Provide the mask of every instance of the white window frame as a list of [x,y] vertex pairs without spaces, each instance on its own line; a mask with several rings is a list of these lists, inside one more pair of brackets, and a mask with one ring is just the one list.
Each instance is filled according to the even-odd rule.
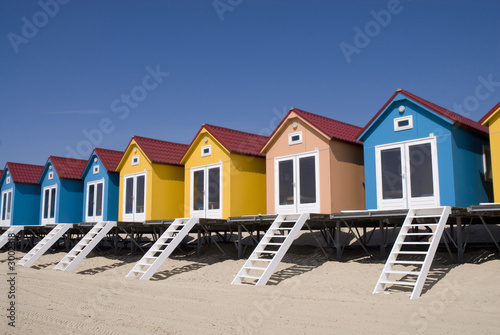
[[[218,219],[222,218],[223,209],[224,205],[223,198],[223,164],[220,162],[218,163],[201,166],[191,168],[190,175],[190,212],[192,217],[211,218]],[[220,169],[219,184],[220,205],[219,209],[213,210],[208,209],[208,175],[208,170],[217,167]],[[204,193],[203,197],[204,205],[204,210],[193,210],[194,193],[193,190],[194,185],[193,181],[195,171],[204,171]]]
[[[11,188],[1,193],[0,210],[0,225],[3,226],[7,226],[11,225],[12,216],[13,198],[13,189]],[[4,215],[3,209],[4,211],[4,205],[3,200],[4,202],[4,195],[6,195],[6,200],[8,201],[10,195],[10,208],[6,208],[6,211],[9,216],[10,217],[3,220],[2,219]]]
[[[201,157],[211,156],[212,152],[211,147],[211,145],[206,145],[201,147]],[[205,153],[205,149],[208,149],[208,152]]]
[[[275,213],[278,214],[303,213],[309,212],[310,213],[320,213],[321,207],[320,176],[319,165],[319,151],[318,150],[294,155],[283,156],[274,158],[275,190]],[[316,191],[316,202],[312,204],[300,204],[299,198],[300,194],[300,181],[298,180],[300,172],[299,159],[307,157],[315,157]],[[279,161],[293,160],[294,180],[293,179],[294,189],[294,205],[279,205]]]
[[94,165],[93,168],[93,174],[98,174],[99,172],[99,165]]
[[[47,186],[42,189],[42,198],[41,219],[42,225],[45,224],[51,224],[56,222],[57,214],[57,203],[58,191],[57,184],[52,184],[54,185]],[[49,199],[54,201],[54,218],[50,218],[50,202],[49,205],[49,214],[47,219],[43,219],[43,213],[45,205],[46,198],[45,197],[45,192],[48,188],[49,192]],[[51,189],[55,189],[55,198],[57,199],[52,199],[51,196]]]
[[11,180],[11,178],[12,177],[8,176],[6,178],[6,183],[7,185],[10,184]]
[[[488,182],[492,182],[493,180],[492,170],[491,157],[491,150],[490,146],[486,145],[482,145],[482,149],[484,176],[484,180]],[[486,152],[488,152],[489,158],[489,163],[490,161],[489,167],[487,163]],[[491,173],[491,177],[487,176]]]
[[53,171],[49,171],[48,176],[48,180],[52,180],[54,176],[54,172]]
[[[436,137],[432,136],[431,137],[380,145],[375,147],[376,185],[377,209],[393,209],[420,208],[440,206],[439,166],[438,163],[437,144]],[[434,197],[411,198],[411,179],[406,177],[409,173],[409,152],[408,147],[415,145],[425,144],[430,143],[431,147],[432,167],[433,175]],[[382,188],[382,171],[380,153],[382,151],[396,148],[401,148],[401,165],[403,182],[402,187],[403,194],[401,199],[383,199]]]
[[[300,132],[296,132],[288,134],[288,144],[291,145],[299,144],[303,142],[303,140],[302,131],[298,131]],[[293,140],[291,139],[295,136],[299,136],[299,139],[297,140]]]
[[[397,118],[394,119],[394,131],[400,131],[410,129],[414,128],[413,127],[413,116],[411,115],[407,115],[409,116],[405,116]],[[399,126],[399,122],[401,121],[405,121],[405,120],[409,121],[409,124],[405,126]]]
[[[130,174],[123,176],[122,209],[122,215],[123,221],[130,222],[143,222],[146,220],[147,204],[147,189],[148,191],[147,182],[147,170],[137,173]],[[136,213],[136,202],[135,202],[137,195],[137,177],[144,176],[144,213]],[[127,191],[126,186],[126,180],[129,178],[133,178],[133,205],[132,203],[133,212],[129,214],[126,213],[126,195]]]
[[[104,206],[105,190],[105,182],[104,178],[101,179],[93,181],[87,183],[85,205],[85,221],[88,222],[99,222],[103,221]],[[96,203],[97,187],[98,184],[102,184],[102,205],[101,203],[102,215],[100,216],[96,216],[95,213],[96,208],[95,203]],[[94,197],[93,214],[92,216],[88,216],[88,201],[90,186],[94,184]]]
[[135,155],[133,156],[132,156],[131,160],[131,164],[132,166],[139,165],[140,160],[139,159],[139,155]]

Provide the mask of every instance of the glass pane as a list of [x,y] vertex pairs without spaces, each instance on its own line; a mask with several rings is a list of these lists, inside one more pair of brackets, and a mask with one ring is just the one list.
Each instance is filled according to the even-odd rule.
[[382,179],[382,193],[383,199],[401,199],[403,195],[402,188],[401,161],[401,148],[395,148],[381,151]]
[[195,171],[193,174],[193,210],[203,210],[204,208],[203,194],[204,188],[204,171]]
[[136,204],[136,213],[144,213],[145,209],[145,176],[138,176],[137,179],[137,183]]
[[300,196],[300,204],[315,203],[316,201],[316,194],[315,157],[307,157],[301,158],[299,160]]
[[8,194],[4,193],[2,199],[2,220],[5,220],[6,212],[6,206],[7,200],[6,202],[7,195]]
[[133,211],[133,178],[126,178],[125,181],[125,214],[131,214]]
[[102,216],[103,197],[103,183],[98,183],[97,185],[97,189],[95,209],[96,212],[95,213],[96,216]]
[[208,190],[208,209],[220,209],[220,168],[213,168],[208,170],[208,183],[209,181]]
[[279,205],[292,205],[296,202],[294,201],[293,176],[293,160],[288,160],[279,162],[279,167],[278,171],[279,175]]
[[409,146],[410,164],[411,190],[411,197],[426,197],[433,196],[433,178],[432,163],[431,146],[430,142],[425,144]]
[[12,198],[12,192],[8,192],[7,195],[8,200],[7,201],[7,220],[10,220],[11,216],[11,212]]
[[49,189],[45,189],[44,194],[44,203],[43,214],[43,218],[46,219],[48,218],[48,212],[50,198],[49,200],[49,193],[50,195]]
[[87,211],[87,215],[88,217],[92,217],[94,214],[94,194],[95,186],[93,185],[89,185],[88,190],[88,194]]
[[52,188],[51,190],[50,203],[50,213],[49,218],[51,218],[51,219],[55,217],[55,213],[56,195],[56,188]]

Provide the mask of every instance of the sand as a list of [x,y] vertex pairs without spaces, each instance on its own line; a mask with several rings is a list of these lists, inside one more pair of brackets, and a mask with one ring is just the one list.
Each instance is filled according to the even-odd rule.
[[[71,273],[51,270],[66,252],[50,252],[40,258],[32,268],[16,267],[16,313],[15,328],[10,327],[6,315],[8,286],[7,281],[7,251],[0,252],[1,293],[2,297],[0,333],[15,334],[306,334],[498,334],[500,330],[500,254],[490,250],[476,250],[466,253],[466,264],[455,266],[446,254],[438,253],[430,279],[419,299],[410,301],[408,292],[392,292],[373,295],[372,291],[383,266],[383,261],[370,259],[357,250],[346,250],[346,262],[327,261],[318,248],[293,245],[267,286],[259,287],[229,285],[245,260],[235,260],[236,252],[230,243],[223,246],[230,258],[225,256],[213,245],[206,246],[203,256],[197,257],[194,251],[184,253],[177,251],[162,266],[152,280],[144,281],[124,277],[141,255],[129,256],[124,249],[121,255],[115,256],[112,251],[93,252]],[[17,251],[15,257],[20,258],[25,254]]]

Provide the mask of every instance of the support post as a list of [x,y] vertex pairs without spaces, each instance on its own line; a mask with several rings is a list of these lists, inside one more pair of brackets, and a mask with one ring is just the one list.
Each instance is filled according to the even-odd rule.
[[462,219],[461,217],[457,217],[456,219],[457,231],[457,236],[458,256],[458,264],[463,264],[464,246],[463,247],[462,234]]
[[342,254],[341,237],[341,223],[340,221],[336,221],[336,229],[334,237],[335,237],[335,244],[337,257],[337,261],[339,261],[340,262],[342,258]]
[[243,257],[242,246],[242,228],[241,224],[238,224],[238,241],[237,246],[238,256],[238,260],[242,258]]
[[118,230],[117,228],[113,228],[114,234],[114,253],[116,257],[118,254],[118,245],[119,241],[118,236]]
[[383,219],[380,219],[379,221],[380,235],[380,255],[381,259],[385,259],[386,257],[386,247],[385,249],[386,243],[386,233]]
[[200,257],[202,253],[202,237],[201,230],[199,227],[197,230],[197,253],[198,257]]

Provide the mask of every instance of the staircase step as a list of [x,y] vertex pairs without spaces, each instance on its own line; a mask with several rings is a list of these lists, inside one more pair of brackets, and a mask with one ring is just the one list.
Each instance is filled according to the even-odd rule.
[[248,260],[252,261],[256,261],[271,262],[272,260],[273,259],[257,258],[250,258]]
[[257,279],[257,280],[261,278],[260,276],[255,276],[240,274],[238,274],[237,277],[241,278],[256,279]]
[[417,265],[421,265],[425,263],[422,261],[407,261],[399,260],[395,260],[393,261],[388,261],[388,263],[395,264],[404,264]]
[[421,273],[420,271],[411,271],[393,270],[386,270],[388,271],[384,271],[384,273],[391,274],[402,274],[413,275],[417,275]]
[[260,251],[253,251],[256,253],[262,253],[275,254],[278,252],[276,251],[270,251],[266,250],[262,250]]
[[380,281],[381,284],[401,285],[410,286],[414,286],[417,284],[414,282],[396,281]]
[[407,241],[409,242],[396,242],[396,244],[409,245],[429,245],[432,243],[430,242],[411,242]]
[[397,251],[399,252],[394,252],[394,254],[400,254],[417,255],[426,255],[429,253],[426,251]]
[[282,244],[283,243],[268,242],[263,242],[262,245],[268,245],[281,246]]
[[399,234],[402,236],[433,236],[436,234],[434,233],[422,233],[419,232],[415,233],[405,233]]
[[257,270],[264,271],[268,268],[266,267],[262,267],[248,266],[244,266],[244,269],[251,270]]

